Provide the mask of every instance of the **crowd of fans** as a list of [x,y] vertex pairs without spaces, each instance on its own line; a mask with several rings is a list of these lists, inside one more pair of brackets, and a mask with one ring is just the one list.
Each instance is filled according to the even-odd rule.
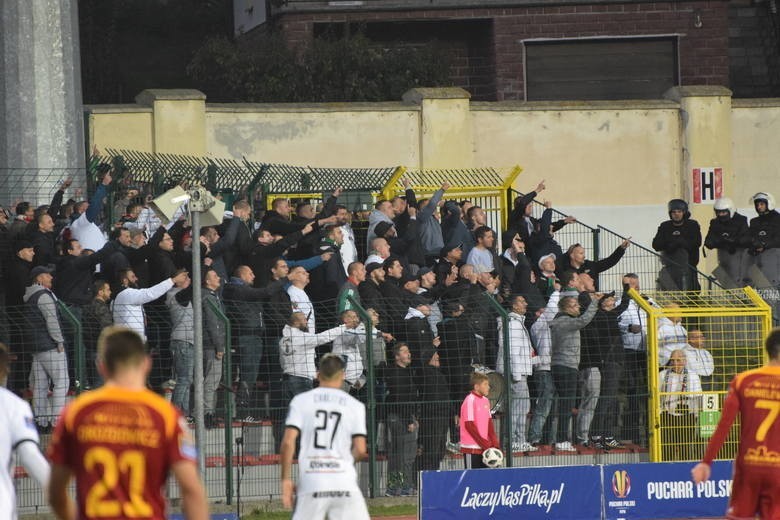
[[[140,191],[129,186],[116,195],[115,222],[106,221],[104,206],[112,186],[111,173],[105,173],[88,201],[76,192],[68,201],[69,180],[60,187],[49,205],[36,208],[23,201],[0,213],[0,240],[5,310],[3,337],[16,357],[8,386],[21,394],[30,389],[38,427],[45,433],[76,382],[74,367],[77,324],[81,324],[86,374],[78,383],[84,390],[102,384],[95,367],[97,337],[105,326],[121,323],[145,337],[154,360],[152,383],[189,416],[192,408],[190,387],[195,378],[203,378],[207,429],[225,420],[216,399],[234,387],[238,420],[272,420],[277,447],[288,401],[316,384],[317,357],[332,350],[346,361],[345,391],[367,400],[368,368],[374,367],[376,397],[388,440],[389,494],[414,494],[415,469],[438,469],[447,449],[458,446],[457,407],[469,390],[473,370],[503,374],[512,402],[513,431],[510,449],[529,452],[551,444],[559,452],[574,451],[577,444],[606,449],[620,448],[620,439],[643,443],[646,438],[647,315],[624,291],[641,288],[637,274],[625,274],[623,295],[598,292],[599,274],[618,265],[630,243],[624,240],[607,258],[591,261],[580,243],[563,250],[555,234],[575,218],[555,220],[549,201],[539,219],[532,216],[532,203],[545,188],[544,182],[517,200],[503,230],[489,227],[486,210],[465,200],[446,199],[447,182],[428,199],[418,199],[411,183],[404,180],[405,195],[377,202],[365,221],[353,222],[354,214],[339,202],[339,188],[318,208],[278,197],[257,221],[247,200],[236,200],[221,226],[206,227],[194,238],[184,215],[163,226]],[[745,284],[748,257],[777,285],[780,219],[770,194],[753,197],[758,215],[748,225],[728,201],[719,201],[704,245],[718,250],[719,258],[737,284]],[[706,388],[714,366],[700,330],[687,331],[673,316],[658,330],[663,383],[668,392]],[[694,289],[701,233],[683,201],[674,200],[652,245],[664,255],[667,284],[679,289]],[[203,306],[204,374],[194,374],[194,304]],[[696,402],[676,397],[662,403],[670,421],[696,410]],[[223,357],[229,343],[234,347],[234,381],[221,381]],[[201,248],[203,279],[190,280],[193,246]],[[488,303],[490,297],[508,310],[508,346],[498,311]],[[366,327],[354,303],[368,310],[373,332],[369,346]],[[193,302],[193,284],[202,284],[203,302]],[[228,344],[224,317],[228,318],[233,336]],[[625,405],[616,398],[622,391],[628,397]]]

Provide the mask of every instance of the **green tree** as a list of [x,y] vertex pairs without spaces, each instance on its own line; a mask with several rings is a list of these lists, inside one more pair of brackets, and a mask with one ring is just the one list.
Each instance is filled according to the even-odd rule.
[[230,102],[316,102],[397,101],[405,91],[416,86],[447,86],[451,84],[449,77],[449,60],[446,52],[435,42],[420,46],[377,44],[361,34],[337,39],[316,38],[297,54],[288,49],[280,34],[270,32],[247,43],[221,37],[209,38],[196,52],[186,71],[194,83],[205,92],[211,101]]

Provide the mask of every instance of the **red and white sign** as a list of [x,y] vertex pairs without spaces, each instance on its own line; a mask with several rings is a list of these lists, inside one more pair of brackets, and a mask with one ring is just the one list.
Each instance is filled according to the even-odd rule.
[[701,204],[713,204],[715,200],[723,196],[722,168],[708,167],[710,168],[695,168],[692,170],[693,202]]

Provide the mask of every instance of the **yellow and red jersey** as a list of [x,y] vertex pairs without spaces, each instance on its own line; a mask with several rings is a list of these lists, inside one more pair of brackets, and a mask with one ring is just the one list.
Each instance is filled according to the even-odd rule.
[[130,518],[162,520],[166,517],[162,488],[172,465],[181,461],[195,461],[197,457],[195,445],[185,422],[179,412],[167,401],[149,390],[130,390],[110,386],[81,395],[63,409],[51,440],[48,455],[53,464],[67,466],[76,478],[79,517],[87,520]]
[[735,462],[739,466],[780,470],[780,405],[780,366],[766,366],[741,373],[734,377],[729,386],[729,390],[724,403],[721,420],[709,443],[703,461],[710,464],[727,437],[731,425],[739,413],[741,418],[740,441],[739,451]]

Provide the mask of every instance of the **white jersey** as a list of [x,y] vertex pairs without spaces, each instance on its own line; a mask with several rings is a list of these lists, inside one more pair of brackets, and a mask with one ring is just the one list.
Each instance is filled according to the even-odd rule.
[[346,491],[357,494],[361,493],[357,483],[357,474],[352,453],[353,436],[366,436],[365,406],[355,398],[339,389],[319,387],[294,397],[289,406],[286,427],[294,427],[300,431],[300,449],[298,457],[299,474],[297,488],[298,495],[327,491],[337,492]]
[[13,455],[14,451],[21,443],[29,441],[38,444],[39,438],[31,409],[28,403],[3,387],[0,387],[0,467],[5,470],[0,472],[0,519],[16,519],[16,494],[13,481],[13,474],[15,465]]
[[311,333],[316,331],[316,324],[313,304],[305,291],[292,285],[287,288],[287,292],[290,298],[293,311],[303,313],[307,319],[308,329]]

